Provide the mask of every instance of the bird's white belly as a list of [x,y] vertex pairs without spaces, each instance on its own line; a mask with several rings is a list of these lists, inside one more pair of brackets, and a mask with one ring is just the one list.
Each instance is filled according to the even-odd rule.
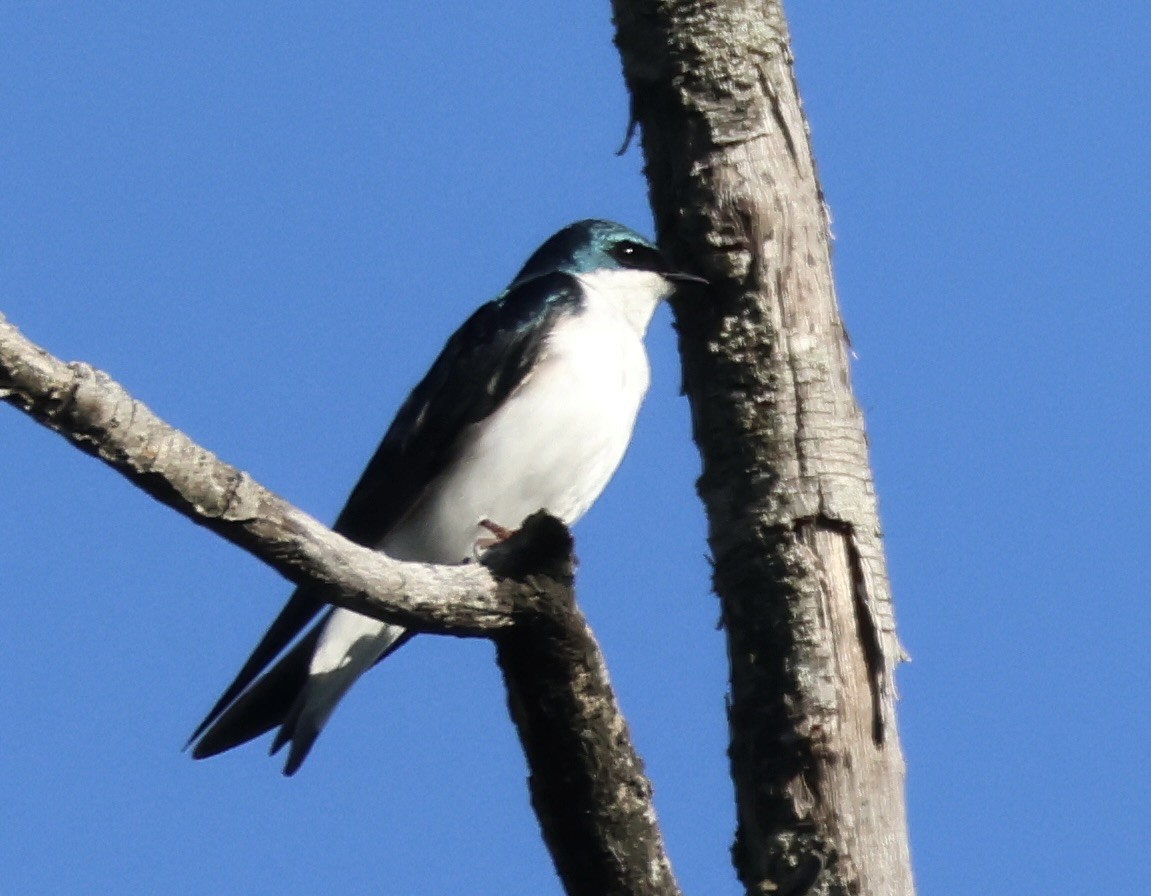
[[400,559],[452,563],[474,558],[480,543],[492,534],[478,524],[485,518],[506,528],[517,529],[527,516],[543,508],[570,525],[583,515],[605,487],[624,455],[650,375],[641,337],[618,317],[594,307],[560,322],[550,337],[540,363],[517,391],[494,415],[474,426],[457,461],[431,485],[418,505],[381,546],[386,552]]
[[[492,534],[479,523],[487,519],[507,529],[517,529],[526,517],[543,508],[570,525],[580,518],[597,498],[622,460],[651,375],[642,339],[657,302],[667,289],[667,282],[652,272],[612,272],[581,276],[585,308],[557,322],[535,368],[508,401],[465,436],[459,457],[437,478],[378,548],[397,559],[431,563],[458,563],[475,558]],[[312,659],[306,701],[309,723],[319,728],[353,681],[403,633],[403,629],[338,608],[328,618]]]
[[[517,529],[526,517],[543,508],[570,525],[582,516],[602,491],[624,456],[650,376],[641,334],[608,309],[593,307],[558,324],[539,363],[524,384],[492,415],[474,426],[458,459],[430,485],[420,501],[379,547],[395,559],[434,563],[458,563],[475,558],[493,534],[479,524],[485,519],[509,529]],[[344,691],[404,630],[339,608],[329,618],[310,665],[312,673],[341,671],[309,686],[325,691],[313,697],[320,726]]]

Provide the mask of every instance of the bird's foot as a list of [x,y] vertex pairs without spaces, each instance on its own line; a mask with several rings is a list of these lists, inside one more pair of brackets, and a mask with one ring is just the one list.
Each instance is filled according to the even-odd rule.
[[506,540],[515,534],[515,530],[509,529],[489,519],[485,518],[478,523],[481,527],[489,531],[495,538],[495,542],[501,542]]
[[492,534],[491,538],[481,538],[476,540],[476,547],[481,550],[485,550],[503,542],[510,538],[516,531],[502,526],[489,519],[485,518],[479,521],[479,526]]

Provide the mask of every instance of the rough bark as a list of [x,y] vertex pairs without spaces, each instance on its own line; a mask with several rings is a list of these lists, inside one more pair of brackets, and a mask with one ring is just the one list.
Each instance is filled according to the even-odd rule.
[[510,708],[528,762],[533,805],[565,890],[572,896],[679,896],[657,824],[649,785],[613,693],[595,638],[574,603],[571,535],[561,523],[542,512],[530,517],[520,532],[488,554],[483,565],[441,567],[398,562],[343,539],[163,422],[108,376],[83,364],[66,364],[27,340],[0,315],[0,400],[18,408],[124,475],[129,481],[193,521],[212,530],[294,580],[322,581],[331,602],[424,632],[493,637],[507,688]]
[[528,531],[534,548],[527,552],[512,542],[508,563],[497,561],[492,568],[517,586],[517,625],[496,637],[498,661],[507,685],[509,708],[529,760],[531,798],[547,843],[568,896],[676,896],[680,893],[667,858],[651,800],[653,791],[631,742],[628,726],[613,698],[604,657],[573,598],[571,541],[566,529],[548,517]]
[[252,554],[293,581],[315,581],[330,586],[328,597],[332,603],[423,632],[479,636],[512,625],[512,604],[507,595],[498,593],[494,577],[482,565],[442,567],[426,564],[402,563],[348,541],[255,482],[248,474],[226,463],[162,420],[105,373],[82,363],[66,363],[28,340],[0,314],[0,400],[21,410],[90,455],[98,458],[151,496]]
[[730,660],[730,756],[739,817],[733,859],[747,893],[912,894],[904,802],[904,765],[895,722],[893,669],[900,659],[862,416],[851,392],[847,341],[832,281],[828,221],[794,77],[787,27],[780,3],[745,0],[614,0],[619,48],[644,151],[657,229],[664,249],[711,280],[707,301],[681,301],[675,308],[693,429],[704,462],[698,489],[707,510],[716,591],[721,600]]

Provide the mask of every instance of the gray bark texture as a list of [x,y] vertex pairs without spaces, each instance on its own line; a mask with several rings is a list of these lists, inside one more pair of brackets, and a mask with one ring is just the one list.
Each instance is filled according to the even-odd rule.
[[596,640],[574,602],[571,534],[560,522],[542,512],[531,516],[517,533],[485,556],[485,565],[439,566],[398,562],[343,539],[168,425],[106,374],[80,363],[64,363],[27,339],[0,315],[0,400],[19,409],[125,476],[130,482],[198,524],[207,527],[294,580],[325,583],[330,602],[423,632],[493,638],[508,694],[509,708],[528,762],[533,808],[568,896],[679,896],[651,800],[652,791],[617,703]]
[[852,894],[911,896],[913,891],[905,814],[904,765],[895,719],[894,667],[903,657],[897,640],[863,420],[850,386],[849,349],[831,275],[829,223],[793,71],[788,29],[780,3],[746,0],[614,0],[617,41],[642,143],[659,241],[681,264],[710,278],[706,300],[682,298],[675,307],[687,394],[703,466],[698,488],[707,511],[716,591],[721,601],[730,662],[730,756],[739,819],[732,859],[748,894]]
[[506,559],[498,554],[491,568],[506,581],[520,583],[516,626],[496,635],[497,659],[507,686],[509,709],[528,759],[531,799],[552,857],[568,896],[679,896],[680,892],[667,857],[652,802],[652,788],[630,740],[629,728],[612,694],[606,664],[591,631],[575,603],[572,587],[572,547],[568,531],[551,517],[545,517],[529,531],[531,549],[521,549],[513,536]]
[[247,473],[227,464],[158,417],[106,373],[79,362],[65,363],[26,338],[0,314],[0,400],[21,410],[86,453],[95,456],[151,496],[245,550],[295,582],[312,581],[329,585],[329,602],[419,631],[480,637],[513,624],[512,602],[500,592],[491,573],[481,566],[449,567],[399,562],[346,540],[254,481]]
[[[793,74],[787,27],[779,3],[744,0],[612,0],[634,124],[640,125],[659,240],[686,267],[707,275],[713,285],[704,298],[684,298],[675,308],[694,432],[704,463],[698,487],[708,513],[715,588],[721,600],[730,660],[730,753],[739,819],[732,859],[748,894],[846,894],[912,896],[903,790],[904,767],[895,720],[894,667],[900,659],[862,418],[851,391],[847,343],[831,275],[828,223]],[[402,565],[344,540],[171,428],[104,374],[82,364],[65,364],[27,341],[0,317],[0,397],[108,464],[153,496],[291,577],[327,583],[332,602],[422,631],[493,638],[507,685],[509,708],[528,758],[532,801],[568,894],[678,894],[651,807],[650,789],[611,691],[602,657],[571,596],[570,542],[543,517],[486,568]]]

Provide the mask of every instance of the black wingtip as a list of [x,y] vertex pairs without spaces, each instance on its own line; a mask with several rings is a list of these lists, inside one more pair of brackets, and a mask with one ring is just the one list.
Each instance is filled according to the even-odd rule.
[[297,724],[292,736],[289,754],[283,768],[283,776],[290,777],[295,775],[309,754],[319,734],[319,729],[307,728],[303,729]]
[[294,592],[235,678],[194,731],[185,745],[185,751],[212,727],[252,684],[260,673],[290,644],[324,606],[309,589],[301,587]]
[[207,725],[202,724],[190,742],[193,759],[202,759],[219,754],[261,736],[289,719],[307,680],[311,657],[322,628],[317,625],[275,665],[253,683],[215,718],[210,717]]

